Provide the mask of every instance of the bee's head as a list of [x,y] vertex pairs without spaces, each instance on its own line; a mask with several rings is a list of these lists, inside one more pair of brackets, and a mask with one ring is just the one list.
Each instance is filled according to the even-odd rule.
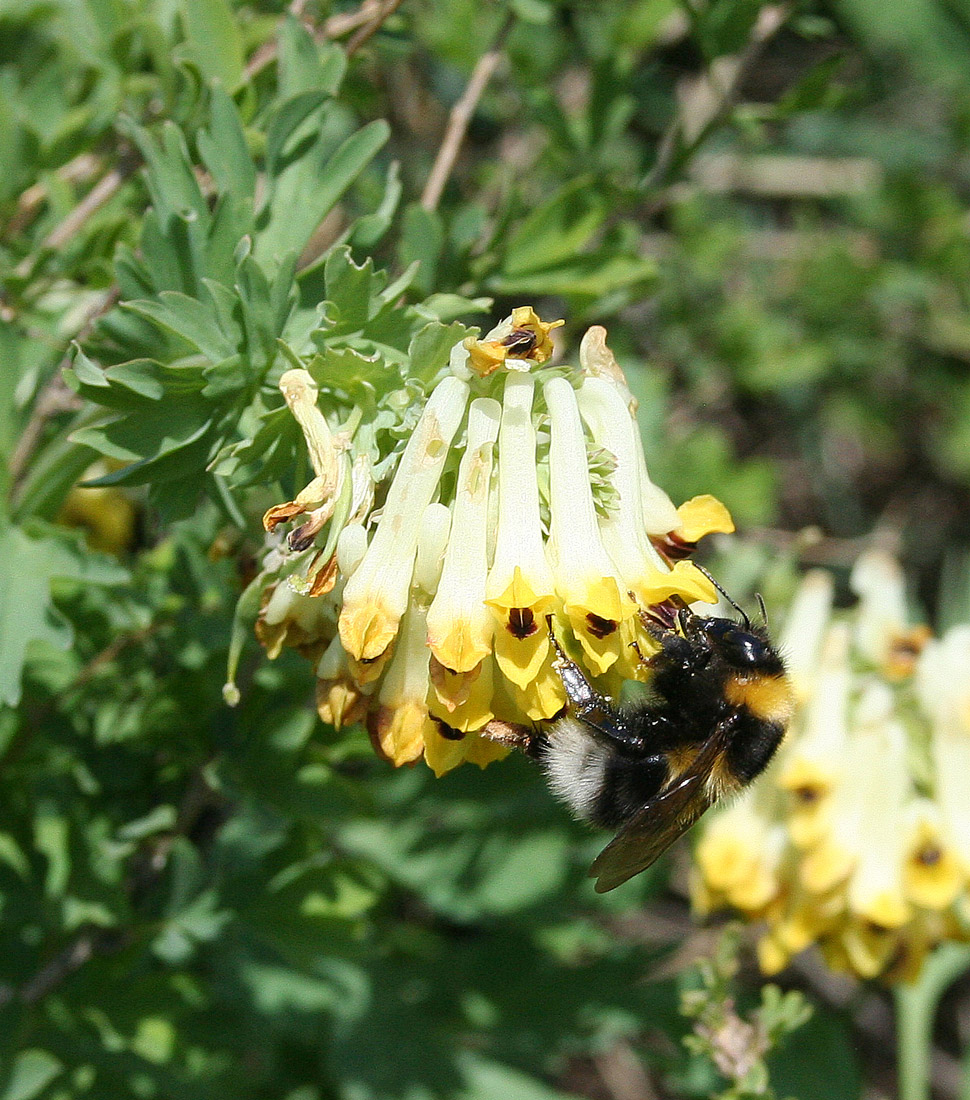
[[702,618],[698,617],[695,621],[695,629],[705,636],[714,651],[730,665],[743,669],[761,668],[774,658],[774,652],[769,642],[763,637],[756,633],[749,623],[741,624],[731,619],[718,617]]

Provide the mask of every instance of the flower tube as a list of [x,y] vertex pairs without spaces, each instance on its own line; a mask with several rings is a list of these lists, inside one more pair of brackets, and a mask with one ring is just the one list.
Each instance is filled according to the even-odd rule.
[[545,384],[543,391],[551,419],[550,468],[550,531],[549,550],[556,590],[573,631],[583,648],[586,661],[597,674],[605,673],[625,651],[632,638],[622,627],[635,615],[636,607],[602,543],[590,485],[584,435],[574,392],[566,378],[553,378]]
[[644,608],[660,603],[676,594],[689,603],[697,601],[715,604],[717,596],[711,581],[689,562],[680,562],[671,569],[650,542],[643,517],[640,472],[642,446],[636,426],[616,385],[602,378],[592,377],[585,380],[577,395],[578,407],[583,418],[589,426],[595,442],[608,450],[617,460],[611,481],[619,501],[606,517],[600,517],[598,525],[604,548],[617,569],[626,591],[631,592]]
[[[545,617],[556,609],[555,589],[542,538],[539,489],[536,473],[536,439],[531,417],[535,382],[529,374],[509,374],[505,380],[498,452],[498,509],[495,553],[486,588],[486,602],[496,621],[494,637],[495,658],[501,673],[521,690],[535,682],[550,649]],[[556,706],[545,718],[561,706],[561,692]]]
[[495,400],[481,398],[472,402],[469,411],[466,448],[459,467],[451,527],[440,580],[427,616],[428,646],[434,656],[445,668],[457,673],[470,673],[491,651],[492,618],[484,602],[487,576],[487,519],[494,446],[499,430],[501,407]]
[[435,492],[453,439],[462,420],[469,391],[465,383],[450,375],[433,391],[402,455],[385,503],[382,516],[362,561],[346,585],[338,626],[343,644],[350,655],[361,661],[373,660],[385,652],[397,633],[399,622],[407,606],[421,519]]

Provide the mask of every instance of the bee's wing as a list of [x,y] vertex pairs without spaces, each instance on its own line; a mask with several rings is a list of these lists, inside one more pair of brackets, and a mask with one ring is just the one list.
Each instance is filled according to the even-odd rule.
[[595,892],[603,893],[613,889],[647,868],[708,809],[712,802],[706,782],[727,744],[727,730],[719,726],[703,745],[688,768],[640,809],[623,827],[616,837],[594,860],[589,871],[590,877],[596,877]]

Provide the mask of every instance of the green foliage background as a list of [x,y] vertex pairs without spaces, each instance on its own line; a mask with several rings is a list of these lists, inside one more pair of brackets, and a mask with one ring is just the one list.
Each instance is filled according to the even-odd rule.
[[[465,331],[531,301],[544,317],[565,316],[567,354],[587,324],[604,323],[638,398],[651,475],[677,499],[712,491],[727,501],[748,539],[720,567],[740,592],[760,578],[771,603],[785,600],[797,556],[845,570],[873,530],[895,534],[918,591],[942,624],[967,618],[970,479],[969,11],[933,0],[677,3],[673,0],[405,0],[367,41],[334,23],[352,7],[207,0],[0,0],[0,448],[4,452],[0,564],[0,1100],[167,1098],[301,1100],[543,1100],[561,1096],[617,1097],[646,1079],[658,1095],[705,1097],[726,1086],[696,1043],[684,1048],[683,964],[710,945],[686,920],[682,870],[670,863],[600,899],[583,877],[600,840],[571,824],[524,761],[433,777],[377,762],[362,731],[336,735],[316,720],[308,665],[291,653],[269,664],[249,641],[241,665],[242,704],[230,711],[221,695],[236,603],[256,567],[262,510],[304,484],[302,444],[274,384],[293,356],[311,355],[339,403],[411,376]],[[778,1095],[847,1100],[891,1070],[885,1047],[802,973],[816,1012],[770,1062]],[[138,534],[109,555],[58,522],[69,491],[97,457],[138,508]],[[452,108],[480,57],[495,46],[505,59],[479,103],[439,204],[420,200]],[[742,1004],[757,983],[742,972]]]

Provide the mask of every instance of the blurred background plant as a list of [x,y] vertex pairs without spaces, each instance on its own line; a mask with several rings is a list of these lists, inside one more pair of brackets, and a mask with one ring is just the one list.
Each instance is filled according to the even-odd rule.
[[[275,382],[311,348],[352,406],[372,391],[373,372],[434,359],[466,330],[529,300],[545,318],[566,317],[561,346],[572,356],[585,326],[602,322],[635,394],[651,477],[677,501],[713,491],[731,508],[742,534],[705,559],[738,599],[760,587],[773,614],[792,600],[801,566],[825,564],[844,603],[852,564],[874,538],[892,548],[938,633],[970,619],[970,353],[968,197],[970,21],[960,4],[723,0],[300,3],[11,1],[0,4],[0,356],[3,517],[0,527],[0,1098],[513,1098],[768,1095],[830,1100],[891,1094],[965,1097],[970,988],[960,947],[947,944],[897,997],[800,957],[773,979],[804,1003],[761,989],[750,950],[714,952],[714,934],[687,916],[687,848],[613,894],[595,898],[583,873],[602,840],[571,824],[524,760],[434,776],[378,762],[359,726],[336,732],[317,721],[305,663],[288,651],[267,664],[235,607],[261,566],[260,515],[308,482],[301,438]],[[231,641],[241,648],[238,708],[226,708],[221,693]],[[725,1060],[723,1029],[749,1038],[742,1062]]]

